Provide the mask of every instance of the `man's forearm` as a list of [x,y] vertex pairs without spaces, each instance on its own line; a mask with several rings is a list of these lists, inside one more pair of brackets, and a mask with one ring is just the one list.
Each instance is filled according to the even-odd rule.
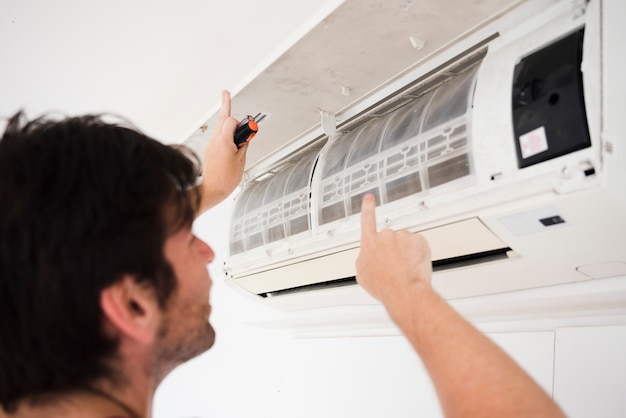
[[560,417],[564,415],[543,389],[500,348],[463,318],[426,283],[417,283],[402,294],[402,301],[388,307],[391,316],[405,334],[424,363],[434,383],[446,416],[451,417],[494,416],[503,417]]

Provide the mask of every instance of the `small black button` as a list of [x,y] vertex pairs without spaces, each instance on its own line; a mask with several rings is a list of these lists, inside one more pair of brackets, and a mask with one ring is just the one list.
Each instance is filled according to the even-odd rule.
[[545,226],[549,226],[564,223],[566,222],[559,215],[555,215],[547,218],[540,219],[539,221]]

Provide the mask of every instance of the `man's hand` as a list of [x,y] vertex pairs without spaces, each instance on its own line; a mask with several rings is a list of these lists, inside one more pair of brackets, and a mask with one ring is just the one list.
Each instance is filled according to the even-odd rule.
[[239,184],[242,178],[246,160],[247,144],[239,148],[234,142],[234,134],[238,121],[230,116],[231,108],[231,100],[229,91],[222,91],[222,102],[214,132],[205,149],[203,157],[202,192],[202,202],[199,214],[218,204],[232,193]]
[[402,231],[397,232],[387,229],[377,232],[375,210],[375,196],[367,195],[363,198],[361,214],[361,249],[356,262],[357,280],[369,293],[389,308],[405,294],[412,286],[425,284],[430,287],[432,271],[430,255],[430,250],[426,241],[421,235]]

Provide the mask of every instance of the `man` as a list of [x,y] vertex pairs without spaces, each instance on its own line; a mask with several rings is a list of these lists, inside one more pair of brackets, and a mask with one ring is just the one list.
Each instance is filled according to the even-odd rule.
[[230,96],[225,91],[215,132],[207,146],[201,186],[195,188],[200,170],[184,150],[167,146],[126,127],[108,124],[95,117],[72,118],[57,122],[38,120],[21,127],[19,114],[11,120],[0,143],[0,343],[0,403],[7,417],[150,417],[151,399],[160,381],[176,366],[212,347],[215,332],[208,321],[210,280],[206,266],[215,257],[211,249],[190,232],[194,216],[225,199],[240,182],[245,164],[246,146],[238,149],[232,140],[237,123],[230,115]]
[[[166,146],[128,128],[105,123],[94,117],[73,118],[58,122],[36,121],[21,127],[19,116],[11,120],[0,143],[0,356],[0,417],[71,417],[126,418],[151,416],[152,397],[159,383],[174,367],[212,347],[215,335],[208,320],[211,308],[208,302],[211,283],[206,266],[215,257],[210,247],[193,235],[190,227],[195,216],[226,198],[241,180],[247,147],[238,149],[232,141],[237,121],[230,117],[230,97],[225,91],[215,131],[206,149],[201,186],[194,187],[199,174],[192,158],[182,150]],[[417,350],[432,376],[446,414],[453,416],[561,416],[558,408],[511,359],[454,312],[430,287],[431,266],[428,246],[420,236],[404,232],[376,231],[373,196],[364,198],[362,210],[362,248],[357,264],[357,280],[381,301]]]

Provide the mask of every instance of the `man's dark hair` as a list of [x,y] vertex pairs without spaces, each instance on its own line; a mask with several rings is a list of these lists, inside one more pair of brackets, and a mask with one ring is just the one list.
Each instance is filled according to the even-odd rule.
[[163,248],[167,235],[184,225],[190,225],[200,201],[199,191],[194,187],[199,171],[197,158],[185,148],[165,145],[122,124],[106,123],[101,116],[86,116],[54,120],[46,116],[27,123],[20,112],[10,119],[0,143],[0,405],[10,411],[21,398],[88,387],[95,379],[116,377],[107,365],[117,347],[117,342],[103,334],[103,315],[99,303],[101,291],[127,274],[153,286],[160,305],[164,306],[176,285],[173,270],[165,258]]

